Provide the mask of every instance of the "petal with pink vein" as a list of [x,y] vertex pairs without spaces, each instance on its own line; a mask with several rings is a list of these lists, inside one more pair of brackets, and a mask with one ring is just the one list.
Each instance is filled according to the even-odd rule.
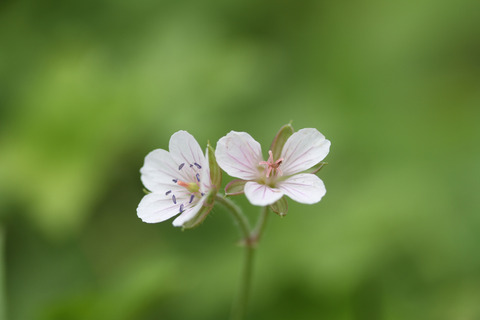
[[315,175],[311,174],[297,174],[278,184],[278,188],[286,195],[296,202],[307,204],[311,204],[319,202],[324,195],[325,195],[326,191],[323,181]]
[[298,131],[289,137],[284,146],[280,157],[283,158],[283,163],[281,167],[284,175],[288,176],[308,169],[318,163],[326,157],[329,152],[330,145],[330,141],[326,139],[317,129],[311,128],[306,128]]
[[261,166],[259,171],[259,163],[263,160],[261,147],[259,143],[252,138],[248,133],[231,131],[230,133],[223,137],[218,141],[215,154],[217,162],[224,171],[231,176],[246,180],[253,180],[259,177],[261,168]]
[[267,186],[253,181],[250,181],[245,184],[244,191],[247,198],[253,205],[264,206],[272,204],[278,200],[283,196],[283,192],[279,189],[273,188]]

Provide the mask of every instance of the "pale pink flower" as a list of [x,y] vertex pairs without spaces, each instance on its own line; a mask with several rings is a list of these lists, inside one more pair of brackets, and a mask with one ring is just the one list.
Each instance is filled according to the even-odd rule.
[[215,154],[218,164],[227,174],[247,181],[244,187],[244,192],[249,201],[254,205],[265,206],[275,203],[284,195],[299,203],[311,204],[319,202],[326,192],[323,181],[314,174],[302,172],[313,167],[324,159],[329,152],[330,142],[317,130],[313,128],[306,128],[293,133],[286,141],[281,152],[279,159],[273,159],[273,155],[270,150],[268,160],[264,161],[260,144],[251,137],[248,133],[232,131],[218,141]]
[[172,135],[169,144],[169,152],[162,149],[157,149],[151,152],[146,156],[144,166],[140,169],[143,185],[152,192],[144,196],[137,208],[137,214],[144,222],[151,223],[161,222],[174,216],[180,214],[173,222],[173,226],[183,226],[197,215],[204,203],[207,195],[212,187],[208,160],[204,155],[199,145],[192,135],[185,131],[178,131]]

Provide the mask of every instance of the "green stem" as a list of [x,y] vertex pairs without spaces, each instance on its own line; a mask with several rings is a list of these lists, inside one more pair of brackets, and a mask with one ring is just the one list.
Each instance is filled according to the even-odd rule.
[[242,212],[240,208],[228,198],[224,198],[222,195],[218,194],[216,196],[216,201],[220,203],[228,209],[236,221],[243,235],[245,243],[246,244],[248,243],[250,236],[250,225],[247,218],[246,217]]
[[269,212],[269,208],[269,206],[262,207],[261,213],[254,230],[253,230],[250,237],[253,243],[255,244],[259,242],[265,228]]
[[6,307],[6,302],[5,281],[5,271],[6,273],[5,266],[5,231],[4,227],[0,224],[0,319],[6,319],[7,314]]
[[245,246],[245,253],[242,273],[239,291],[235,302],[232,309],[231,320],[240,320],[244,319],[247,310],[248,300],[252,279],[252,278],[254,251],[255,248],[251,242],[247,242],[249,243]]
[[265,228],[266,223],[268,214],[268,207],[263,207],[261,214],[253,231],[251,231],[249,238],[246,242],[246,248],[243,267],[242,278],[239,296],[235,306],[232,313],[232,320],[240,320],[244,319],[247,310],[248,298],[252,281],[254,254],[257,243],[258,243]]
[[230,200],[219,195],[217,195],[216,200],[227,208],[231,212],[239,227],[244,237],[243,242],[245,246],[245,254],[239,292],[232,309],[231,320],[241,320],[245,318],[252,279],[253,261],[255,248],[264,230],[268,215],[268,207],[263,207],[261,214],[254,230],[251,231],[248,220],[239,208]]
[[240,320],[244,319],[247,307],[249,293],[252,276],[254,246],[251,240],[250,229],[249,223],[245,215],[241,211],[230,199],[217,195],[216,200],[227,208],[231,212],[239,227],[239,228],[243,235],[243,243],[245,246],[245,254],[239,292],[232,308],[231,319],[234,320]]

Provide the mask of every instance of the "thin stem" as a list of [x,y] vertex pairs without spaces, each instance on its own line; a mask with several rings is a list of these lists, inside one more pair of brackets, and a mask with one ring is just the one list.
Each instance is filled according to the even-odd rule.
[[5,271],[6,273],[5,266],[5,229],[1,224],[0,226],[0,319],[6,319],[7,315],[6,306],[6,302],[5,281]]
[[245,253],[242,273],[239,291],[238,295],[232,309],[231,320],[240,320],[244,319],[247,310],[248,300],[252,279],[253,262],[254,254],[254,247],[252,243],[248,242],[245,247]]
[[244,238],[243,243],[245,247],[245,254],[239,292],[232,309],[231,320],[241,320],[245,318],[252,279],[253,261],[255,248],[264,230],[268,215],[268,207],[263,207],[261,214],[256,224],[255,229],[251,230],[248,220],[239,208],[229,199],[217,194],[216,200],[227,208],[235,219]]
[[254,230],[252,232],[250,237],[253,243],[255,244],[259,242],[265,228],[267,220],[268,220],[269,208],[268,206],[264,206],[266,207],[262,207],[261,213]]
[[217,194],[216,197],[216,201],[220,203],[228,209],[236,221],[243,235],[245,243],[246,245],[249,241],[250,233],[250,225],[247,219],[239,207],[229,199]]
[[240,320],[244,319],[247,308],[248,300],[252,279],[254,256],[255,249],[265,228],[266,223],[268,215],[268,207],[262,207],[261,214],[253,231],[251,231],[248,241],[246,241],[246,249],[245,253],[242,277],[240,292],[232,313],[232,320]]
[[254,245],[251,240],[250,225],[246,217],[236,205],[232,201],[217,194],[216,200],[223,205],[229,210],[236,221],[243,236],[243,243],[245,247],[245,253],[243,267],[238,295],[232,308],[231,319],[234,320],[243,320],[246,312],[252,276]]

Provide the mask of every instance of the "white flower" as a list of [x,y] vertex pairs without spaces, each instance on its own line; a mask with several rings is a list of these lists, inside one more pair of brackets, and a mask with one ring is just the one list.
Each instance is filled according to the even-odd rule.
[[144,222],[151,223],[161,222],[174,216],[180,214],[173,222],[173,226],[183,226],[197,215],[205,202],[206,196],[212,187],[211,182],[208,162],[199,145],[192,135],[185,131],[178,131],[171,136],[169,144],[169,152],[162,149],[157,149],[151,152],[146,156],[144,165],[141,169],[141,179],[145,187],[152,192],[143,197],[137,209],[137,214]]
[[281,152],[279,159],[273,159],[272,151],[269,151],[269,159],[264,162],[260,144],[251,137],[248,133],[232,131],[218,141],[215,155],[219,166],[230,175],[247,181],[244,187],[244,192],[249,201],[254,205],[264,206],[272,204],[285,195],[298,202],[308,204],[319,202],[326,192],[324,184],[315,174],[301,172],[314,166],[325,158],[329,151],[330,143],[319,131],[313,128],[306,128],[292,134],[285,143]]

